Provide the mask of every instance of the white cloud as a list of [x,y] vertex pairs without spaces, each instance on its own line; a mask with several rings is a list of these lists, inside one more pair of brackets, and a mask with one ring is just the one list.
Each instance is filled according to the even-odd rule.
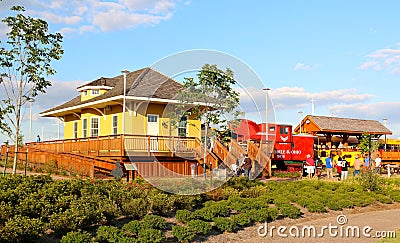
[[298,63],[294,66],[293,70],[297,71],[302,70],[310,70],[313,68],[309,65],[307,65],[303,63]]
[[358,68],[362,70],[372,69],[377,71],[386,70],[387,70],[393,73],[399,73],[400,71],[400,43],[399,43],[396,48],[386,48],[377,50],[367,55],[368,60],[361,64]]
[[[280,111],[294,109],[300,109],[304,107],[311,106],[311,100],[314,99],[316,106],[326,106],[348,104],[362,104],[372,99],[375,96],[371,94],[359,94],[356,89],[343,89],[327,91],[323,91],[318,93],[314,93],[306,91],[305,88],[299,87],[279,87],[281,88],[276,88],[269,91],[269,95],[274,105],[275,110]],[[241,108],[246,112],[262,111],[265,110],[265,100],[266,92],[255,88],[248,88],[246,92],[240,91]]]
[[[88,0],[84,1],[78,0],[31,0],[22,2],[30,16],[39,17],[44,19],[64,33],[82,33],[88,31],[105,31],[103,32],[125,29],[130,29],[140,25],[154,25],[171,18],[179,4],[186,5],[180,0],[116,0]],[[0,12],[5,12],[7,8],[0,7]]]
[[76,89],[76,88],[86,82],[83,81],[71,81],[67,82],[63,81],[52,81],[52,85],[47,90],[45,94],[41,94],[35,98],[35,102],[34,105],[42,111],[46,109],[54,107],[63,103],[75,97],[79,94]]
[[397,121],[400,121],[400,113],[394,111],[400,110],[400,102],[378,102],[380,103],[364,104],[347,104],[335,105],[329,106],[329,111],[330,113],[340,117],[345,117],[363,119],[371,119],[383,122],[383,118],[387,118],[387,127],[391,130],[398,135],[395,136],[400,136],[400,123]]

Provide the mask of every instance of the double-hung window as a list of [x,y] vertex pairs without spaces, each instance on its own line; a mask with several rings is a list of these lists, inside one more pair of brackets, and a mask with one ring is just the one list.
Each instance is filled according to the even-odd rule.
[[91,137],[95,137],[99,136],[99,117],[92,117],[91,120],[91,127],[90,131],[91,133]]
[[182,116],[178,124],[178,136],[186,137],[187,135],[187,116]]
[[78,123],[76,120],[73,124],[73,137],[74,139],[78,138]]
[[118,115],[113,115],[112,118],[112,133],[113,135],[117,135],[118,133]]
[[85,118],[83,119],[82,120],[82,137],[85,138],[88,136],[87,130],[88,128],[88,120],[89,119]]

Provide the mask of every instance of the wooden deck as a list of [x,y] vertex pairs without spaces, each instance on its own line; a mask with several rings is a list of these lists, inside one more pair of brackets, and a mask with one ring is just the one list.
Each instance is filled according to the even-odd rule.
[[[105,136],[101,137],[58,140],[28,143],[18,150],[23,152],[18,154],[19,161],[26,161],[26,152],[28,155],[28,160],[31,165],[40,166],[51,164],[61,169],[77,173],[86,176],[93,177],[96,172],[109,173],[115,168],[117,159],[121,162],[121,166],[125,163],[133,163],[136,167],[140,175],[152,177],[172,177],[175,175],[191,175],[194,167],[196,172],[200,174],[204,173],[204,155],[206,153],[205,163],[207,168],[215,169],[223,163],[227,168],[231,168],[231,165],[237,163],[247,151],[242,148],[237,142],[233,141],[229,144],[229,149],[216,140],[212,151],[207,150],[204,154],[204,149],[199,138],[191,137],[155,136],[133,135],[117,135],[115,136]],[[250,158],[254,161],[266,161],[267,158],[261,154],[257,146],[250,144],[248,153]],[[1,153],[4,156],[8,150],[9,160],[12,161],[14,150],[13,146],[2,146]]]

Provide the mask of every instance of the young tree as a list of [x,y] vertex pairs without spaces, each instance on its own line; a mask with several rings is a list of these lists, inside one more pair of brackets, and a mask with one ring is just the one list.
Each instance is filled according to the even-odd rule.
[[[220,130],[227,130],[229,121],[236,119],[240,113],[237,109],[239,102],[239,93],[233,89],[237,82],[234,78],[234,72],[228,68],[224,71],[220,69],[215,65],[205,64],[197,75],[197,81],[193,78],[185,78],[184,87],[178,94],[178,98],[182,104],[181,106],[177,106],[178,109],[187,109],[188,106],[191,108],[183,112],[179,110],[178,114],[182,114],[194,116],[197,119],[201,119],[206,129],[204,141],[205,147],[207,144],[207,130],[211,125],[215,125]],[[204,149],[205,154],[206,156],[206,149]]]
[[[21,108],[34,97],[41,93],[45,93],[48,86],[52,83],[45,78],[51,75],[55,75],[56,71],[50,65],[52,61],[61,59],[63,52],[61,44],[63,36],[59,33],[48,33],[48,25],[46,21],[23,15],[25,9],[20,6],[13,6],[11,10],[16,11],[16,15],[7,17],[2,20],[9,28],[6,41],[0,41],[0,84],[2,84],[4,91],[4,96],[0,103],[0,117],[5,118],[0,120],[0,128],[2,132],[8,135],[15,145],[15,152],[18,152],[18,139],[20,136],[20,128],[22,119]],[[17,158],[15,155],[13,167],[13,174],[16,173]]]
[[[371,158],[372,153],[378,149],[381,144],[375,139],[374,138],[372,134],[364,133],[363,133],[359,142],[359,146],[362,153],[364,154],[368,154],[368,157]],[[370,166],[371,164],[371,160],[369,164]]]

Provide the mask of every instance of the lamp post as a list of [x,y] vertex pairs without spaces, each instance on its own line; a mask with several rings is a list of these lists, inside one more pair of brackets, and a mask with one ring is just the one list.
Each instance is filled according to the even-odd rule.
[[128,72],[129,71],[125,69],[125,70],[120,71],[123,73],[123,104],[122,122],[122,133],[124,136],[125,132],[125,119],[126,103],[126,77]]
[[30,116],[29,131],[29,141],[32,142],[32,103],[36,101],[34,100],[36,99],[30,98],[28,100],[30,104]]
[[[268,142],[269,137],[268,134],[268,102],[268,91],[271,89],[267,87],[266,88],[262,89],[266,91],[266,124],[265,128],[266,140],[266,149],[267,153],[269,151]],[[267,167],[269,175],[270,178],[272,176],[271,167],[271,162],[270,158],[268,162],[267,160]]]
[[[384,150],[388,149],[387,148],[386,134],[385,132],[384,139]],[[384,125],[387,129],[387,118],[383,118]]]
[[267,145],[268,137],[268,91],[271,89],[267,87],[262,90],[266,91],[266,124],[265,129],[266,139],[266,143]]
[[302,118],[303,112],[301,111],[298,112],[300,119],[300,135],[302,132]]

